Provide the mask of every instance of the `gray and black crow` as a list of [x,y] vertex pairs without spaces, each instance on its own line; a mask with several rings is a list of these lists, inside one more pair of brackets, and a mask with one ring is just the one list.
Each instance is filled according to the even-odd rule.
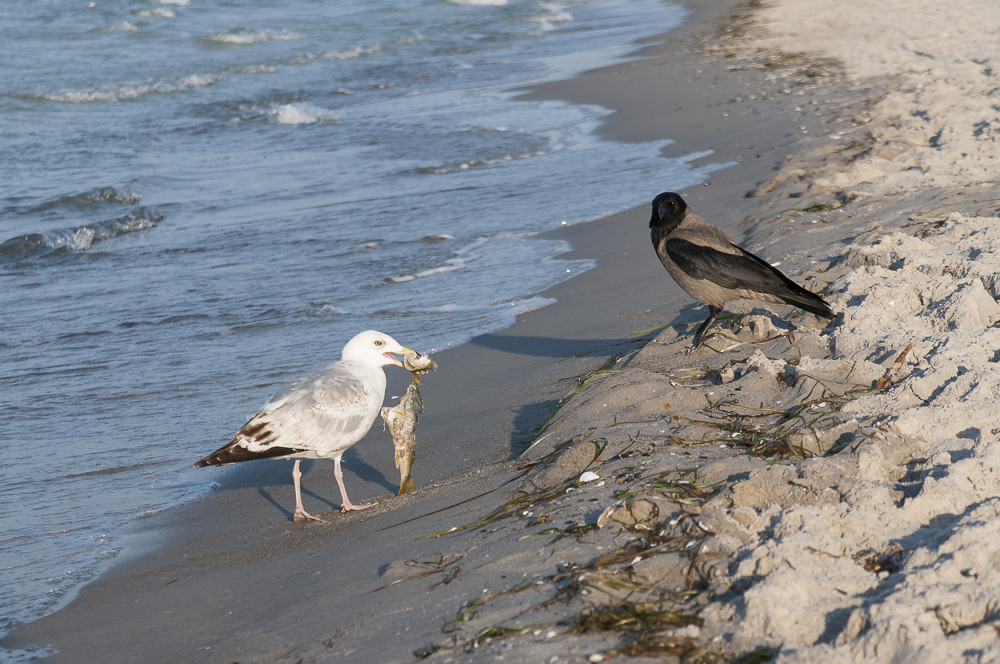
[[680,287],[697,300],[708,305],[710,314],[695,333],[694,346],[698,347],[727,302],[742,298],[766,302],[790,304],[821,317],[832,318],[834,314],[829,305],[818,295],[799,286],[767,262],[734,244],[726,234],[690,210],[679,194],[665,191],[653,199],[650,226],[652,243],[661,262]]

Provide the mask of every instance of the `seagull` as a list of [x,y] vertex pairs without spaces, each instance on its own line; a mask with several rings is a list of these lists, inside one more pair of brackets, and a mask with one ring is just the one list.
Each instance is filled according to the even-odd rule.
[[650,225],[652,243],[661,262],[678,285],[691,296],[709,307],[709,316],[695,332],[694,347],[698,347],[704,340],[706,333],[727,302],[742,298],[765,302],[789,304],[824,318],[832,318],[834,313],[824,298],[799,286],[770,264],[733,243],[725,233],[692,211],[678,193],[664,192],[653,198]]
[[403,364],[393,356],[416,352],[402,346],[387,334],[369,330],[356,335],[343,348],[341,360],[296,380],[273,396],[256,415],[249,419],[228,444],[195,463],[194,467],[219,466],[231,463],[268,458],[295,458],[292,474],[296,499],[294,521],[320,520],[304,511],[301,494],[301,459],[334,458],[336,478],[342,498],[341,512],[370,508],[373,504],[355,505],[349,500],[343,480],[341,461],[344,452],[363,438],[375,421],[384,400],[386,377],[382,366]]

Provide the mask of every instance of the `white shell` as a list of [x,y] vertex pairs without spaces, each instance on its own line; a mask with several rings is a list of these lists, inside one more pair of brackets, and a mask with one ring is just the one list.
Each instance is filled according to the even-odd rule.
[[584,482],[589,482],[594,481],[599,479],[599,475],[592,471],[586,471],[579,476],[579,481]]

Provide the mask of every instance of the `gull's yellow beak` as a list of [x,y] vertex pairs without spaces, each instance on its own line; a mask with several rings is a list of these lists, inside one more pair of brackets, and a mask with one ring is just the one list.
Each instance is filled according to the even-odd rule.
[[415,351],[406,347],[401,347],[402,351],[392,351],[382,354],[393,362],[396,366],[403,367],[403,363],[394,356],[396,355],[402,355],[409,354],[420,355]]

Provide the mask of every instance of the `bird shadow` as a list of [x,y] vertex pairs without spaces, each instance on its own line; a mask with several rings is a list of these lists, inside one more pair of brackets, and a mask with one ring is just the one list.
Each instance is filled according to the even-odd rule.
[[284,515],[287,520],[293,520],[293,512],[288,510],[285,506],[274,498],[269,491],[267,491],[264,487],[258,486],[257,489],[257,493]]
[[[396,493],[397,485],[392,482],[381,472],[363,460],[352,449],[347,452],[342,460],[342,467],[350,469],[350,473],[368,482],[375,483],[392,493]],[[338,510],[342,508],[340,501],[335,502],[307,487],[309,473],[316,460],[304,459],[300,465],[300,469],[303,474],[301,491],[303,496],[307,496],[322,503],[332,510]],[[289,510],[288,506],[274,498],[271,492],[266,487],[286,482],[261,482],[256,485],[257,493],[275,507],[290,521],[293,517],[293,512]],[[339,490],[336,486],[335,478],[326,477],[314,479],[332,485],[332,489],[339,497]],[[287,484],[291,485],[291,462],[281,464],[287,472],[286,478]],[[332,460],[329,465],[329,475],[333,474],[333,465]],[[226,488],[236,488],[230,485]],[[345,477],[345,484],[349,480]]]
[[348,470],[355,475],[367,482],[374,483],[395,494],[398,488],[398,484],[391,479],[386,477],[382,472],[364,460],[355,448],[351,448],[344,454],[342,466],[346,475]]
[[[253,464],[237,464],[227,469],[224,477],[216,480],[219,490],[255,489],[258,493],[290,517],[292,513],[273,497],[269,487],[287,486],[291,489],[293,460],[282,459],[267,463]],[[342,464],[347,478],[345,482],[350,483],[350,475],[354,475],[363,480],[377,485],[394,494],[399,486],[358,455],[357,451],[352,448],[345,453]],[[323,458],[322,473],[313,473],[315,482],[322,482],[330,485],[338,500],[334,502],[308,487],[310,471],[317,460],[303,459],[300,468],[303,473],[302,493],[311,497],[333,508],[340,509],[339,492],[336,486],[333,461]]]
[[475,345],[506,353],[536,357],[567,358],[598,354],[602,354],[613,347],[629,344],[634,344],[639,337],[588,339],[570,339],[553,337],[495,334],[490,333],[478,336],[470,341],[470,345]]

